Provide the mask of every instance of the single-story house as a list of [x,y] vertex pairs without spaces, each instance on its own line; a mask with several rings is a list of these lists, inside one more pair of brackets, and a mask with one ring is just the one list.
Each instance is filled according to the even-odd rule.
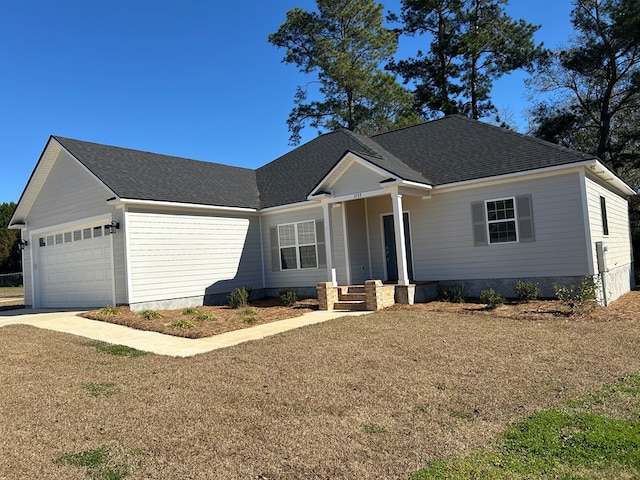
[[369,137],[344,130],[324,134],[255,170],[128,149],[53,136],[49,139],[17,205],[9,227],[22,230],[25,304],[35,307],[92,307],[125,304],[135,310],[169,308],[223,302],[236,287],[249,286],[256,295],[277,295],[281,289],[294,289],[300,294],[315,295],[319,284],[354,285],[373,279],[402,287],[417,285],[416,301],[430,296],[419,289],[433,282],[464,285],[467,296],[475,296],[488,287],[511,297],[516,279],[539,283],[544,296],[553,296],[553,283],[579,284],[585,275],[596,276],[604,302],[611,301],[633,288],[633,266],[627,197],[636,193],[597,158],[460,116],[449,117]]

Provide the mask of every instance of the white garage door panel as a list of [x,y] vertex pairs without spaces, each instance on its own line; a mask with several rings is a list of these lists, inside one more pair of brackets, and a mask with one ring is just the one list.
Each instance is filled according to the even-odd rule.
[[[113,304],[113,290],[111,242],[108,235],[91,238],[82,238],[58,244],[56,240],[50,243],[46,240],[56,239],[57,235],[50,233],[43,236],[46,245],[39,246],[40,266],[38,274],[39,282],[39,305],[46,308],[67,307],[99,307]],[[68,235],[64,240],[71,240]]]

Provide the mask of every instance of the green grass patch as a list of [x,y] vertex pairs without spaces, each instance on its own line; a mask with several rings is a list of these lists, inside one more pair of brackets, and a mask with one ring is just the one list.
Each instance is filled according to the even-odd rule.
[[94,397],[107,396],[113,395],[119,391],[115,383],[100,383],[86,382],[81,384],[82,389],[88,392],[88,394]]
[[383,433],[387,430],[384,427],[377,424],[371,423],[373,424],[368,424],[364,425],[364,429],[366,433],[373,434]]
[[147,352],[143,351],[130,347],[122,345],[117,345],[109,344],[101,342],[90,342],[86,345],[95,347],[99,352],[115,356],[141,357],[147,355]]
[[467,412],[457,411],[453,411],[449,413],[450,417],[464,420],[469,421],[473,421],[475,417],[473,413]]
[[121,460],[114,459],[112,453],[108,448],[102,447],[86,450],[78,453],[63,455],[56,460],[56,463],[63,464],[67,464],[76,467],[85,469],[87,476],[94,480],[121,480],[125,478],[129,475],[129,469],[127,463]]
[[568,401],[563,408],[547,410],[535,413],[510,428],[490,448],[474,451],[462,456],[436,459],[413,476],[411,480],[496,479],[532,479],[542,478],[585,479],[640,478],[640,375],[634,374],[623,378],[614,384],[607,384],[595,392],[580,399]]

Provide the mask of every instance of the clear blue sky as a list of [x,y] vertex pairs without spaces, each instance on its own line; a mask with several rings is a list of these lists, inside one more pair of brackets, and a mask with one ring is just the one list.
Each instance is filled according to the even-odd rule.
[[[293,66],[280,63],[284,52],[273,47],[265,38],[284,21],[286,11],[296,6],[310,10],[316,5],[313,0],[218,2],[199,0],[112,0],[104,3],[82,0],[4,0],[0,22],[0,202],[18,200],[50,134],[189,158],[255,168],[289,151],[286,121],[297,85],[308,81]],[[536,38],[550,48],[566,43],[571,32],[569,17],[572,0],[512,0],[507,11],[513,16],[541,26]],[[499,110],[508,112],[513,121],[522,124],[528,102],[521,74],[497,83],[492,97]],[[383,0],[386,10],[399,11],[400,0]],[[398,59],[415,54],[403,41]],[[316,135],[315,131],[306,131],[302,141],[308,141]]]

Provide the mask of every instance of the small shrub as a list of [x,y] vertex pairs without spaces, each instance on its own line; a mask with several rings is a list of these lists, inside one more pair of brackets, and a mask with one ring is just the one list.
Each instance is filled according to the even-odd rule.
[[554,292],[563,305],[569,308],[570,314],[584,315],[594,308],[596,303],[598,286],[591,276],[587,275],[582,280],[579,286],[573,284],[568,286],[561,285],[556,283],[553,284]]
[[492,289],[482,290],[479,298],[482,303],[486,304],[487,308],[493,309],[500,305],[504,304],[504,299],[501,295],[497,293]]
[[465,300],[464,295],[464,285],[461,284],[443,285],[438,284],[438,297],[440,301],[456,303],[464,303]]
[[162,318],[163,316],[160,312],[153,310],[145,310],[141,312],[140,311],[140,316],[147,320],[151,320],[157,318]]
[[527,302],[536,300],[540,295],[540,289],[538,284],[532,282],[528,282],[520,280],[517,280],[515,286],[515,291],[518,301],[523,302]]
[[279,299],[282,304],[289,307],[293,307],[296,303],[298,299],[296,292],[289,290],[283,290],[279,292]]
[[195,315],[200,314],[200,310],[196,307],[186,307],[188,308],[184,308],[181,312],[181,315]]
[[247,324],[251,324],[255,323],[258,319],[258,312],[250,308],[246,308],[242,310],[238,313],[243,317],[243,322]]
[[198,314],[194,316],[194,320],[205,321],[215,321],[217,318],[213,314],[205,312],[199,312]]
[[184,319],[185,320],[180,320],[166,323],[165,326],[168,327],[175,329],[189,329],[194,327],[195,325],[194,323],[188,320]]
[[114,316],[121,315],[121,312],[122,313],[120,309],[114,306],[107,306],[102,308],[96,312],[100,315],[109,316]]
[[234,309],[245,307],[248,305],[248,301],[251,294],[251,288],[243,286],[235,289],[234,291],[229,294],[229,306]]

